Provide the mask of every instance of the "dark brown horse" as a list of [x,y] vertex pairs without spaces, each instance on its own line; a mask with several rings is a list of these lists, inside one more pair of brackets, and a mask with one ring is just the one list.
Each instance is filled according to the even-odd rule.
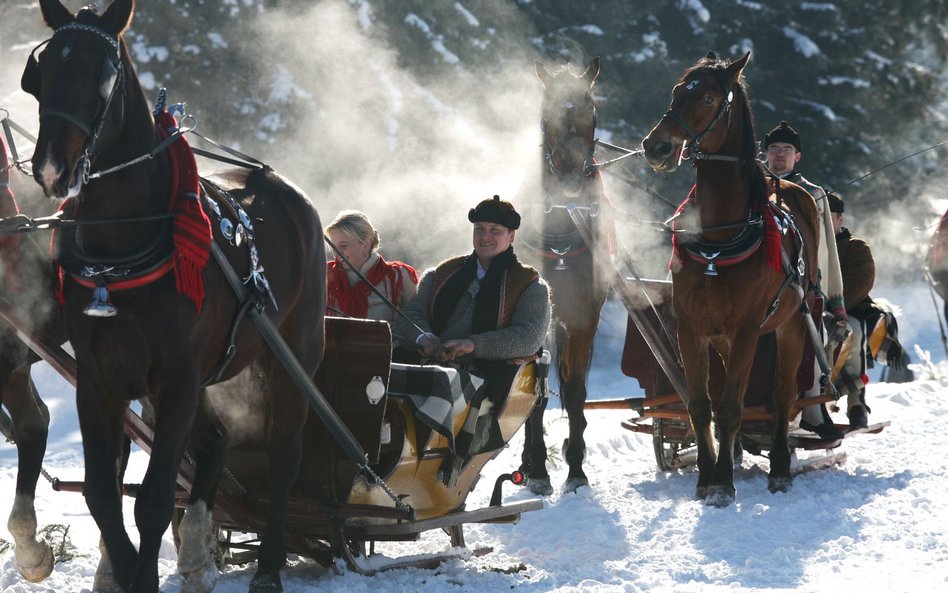
[[[65,325],[77,359],[77,404],[85,458],[84,497],[102,535],[109,562],[100,563],[95,589],[158,592],[157,559],[162,537],[173,515],[176,474],[186,446],[198,469],[181,528],[183,589],[200,592],[212,587],[216,573],[210,553],[189,554],[209,538],[210,518],[227,442],[226,432],[204,395],[203,384],[210,379],[228,380],[253,362],[263,371],[262,383],[268,406],[258,412],[268,419],[269,507],[251,591],[281,591],[279,570],[285,563],[284,524],[288,493],[298,470],[307,405],[290,377],[249,322],[238,323],[240,304],[217,261],[208,261],[207,235],[213,227],[213,238],[237,273],[249,283],[255,306],[263,308],[307,373],[315,373],[324,351],[325,257],[320,220],[307,196],[266,167],[222,172],[209,178],[220,195],[200,199],[195,192],[174,196],[174,189],[189,171],[182,137],[160,150],[155,149],[173,131],[167,112],[157,112],[157,125],[138,81],[123,37],[134,11],[134,0],[115,0],[102,15],[85,8],[74,15],[57,0],[40,0],[43,17],[54,32],[36,62],[32,58],[23,75],[23,88],[39,99],[40,133],[32,164],[35,178],[49,197],[75,196],[66,211],[78,224],[60,233]],[[130,400],[147,397],[155,407],[154,444],[134,510],[141,541],[137,551],[125,531],[117,475],[124,444],[122,419]],[[210,226],[199,209],[216,203],[223,215]],[[233,327],[236,353],[220,373]],[[154,151],[154,159],[135,160]]]
[[[813,199],[799,186],[779,181],[775,198],[789,209],[793,222],[780,223],[782,214],[770,205],[771,187],[757,162],[754,124],[742,74],[751,54],[731,62],[717,59],[711,54],[684,72],[673,90],[670,108],[643,141],[646,159],[654,171],[673,172],[684,157],[693,159],[697,183],[675,226],[682,231],[672,268],[674,308],[677,316],[678,336],[688,388],[688,410],[697,439],[699,476],[696,496],[712,506],[726,506],[734,500],[733,455],[735,438],[740,427],[744,396],[759,335],[776,330],[778,351],[775,373],[773,442],[768,487],[773,492],[789,490],[792,482],[787,434],[790,409],[797,392],[795,375],[802,359],[807,329],[801,310],[803,293],[809,301],[816,271],[817,211]],[[723,393],[714,413],[719,443],[716,456],[711,428],[712,404],[708,394],[709,344],[719,352],[727,372]],[[777,223],[790,229],[781,236]]]
[[[543,86],[541,130],[543,137],[543,166],[541,180],[542,206],[526,212],[529,227],[521,231],[524,240],[542,260],[540,264],[542,277],[550,284],[554,318],[553,366],[557,369],[561,399],[569,418],[569,436],[563,448],[569,471],[565,487],[569,492],[589,483],[582,467],[585,452],[584,432],[586,425],[584,406],[587,396],[586,380],[601,310],[609,288],[596,267],[597,252],[603,245],[586,245],[566,208],[573,206],[586,218],[598,242],[614,232],[606,216],[605,195],[601,175],[594,162],[596,110],[592,89],[600,70],[599,58],[595,57],[580,76],[567,67],[551,73],[538,61],[535,70]],[[548,494],[553,491],[545,465],[547,456],[542,429],[542,417],[546,402],[545,397],[527,422],[522,468],[528,477],[528,486],[536,494]]]
[[[14,539],[16,564],[21,575],[28,581],[39,582],[49,575],[53,567],[53,554],[48,542],[37,538],[37,522],[34,505],[35,490],[41,470],[46,447],[49,421],[48,409],[40,398],[30,375],[31,364],[38,359],[6,324],[0,323],[0,402],[9,412],[9,432],[16,445],[18,458],[16,492],[7,526]],[[4,227],[11,234],[0,234],[0,303],[4,317],[18,318],[17,324],[28,323],[33,330],[58,343],[65,342],[64,328],[52,297],[52,270],[46,248],[50,238],[28,237],[12,233],[14,225]],[[17,210],[34,214],[49,206],[35,186],[25,184],[28,178],[18,175],[8,162],[4,142],[0,137],[0,216],[8,221],[18,220]],[[19,195],[17,201],[12,190],[15,186]]]

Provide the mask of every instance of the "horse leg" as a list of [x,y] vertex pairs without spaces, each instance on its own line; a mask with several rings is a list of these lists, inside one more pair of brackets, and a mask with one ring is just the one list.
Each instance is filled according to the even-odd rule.
[[268,445],[267,449],[268,457],[269,502],[265,530],[262,537],[258,555],[258,566],[249,588],[250,593],[270,593],[282,591],[282,583],[279,571],[286,563],[286,549],[284,539],[284,527],[290,489],[298,474],[302,453],[303,428],[307,414],[307,403],[300,395],[292,380],[273,356],[268,356],[269,378],[268,386],[271,400]]
[[705,502],[710,506],[725,507],[734,502],[736,493],[733,482],[735,440],[741,426],[744,398],[749,380],[750,372],[755,356],[758,337],[758,329],[752,325],[748,325],[734,334],[722,355],[725,362],[726,378],[722,397],[717,407],[715,419],[718,435],[718,454],[711,477]]
[[[92,590],[97,593],[125,593],[118,581],[109,557],[104,538],[100,535],[99,545],[100,559],[95,572]],[[117,479],[120,487],[124,482],[124,477],[130,453],[131,442],[129,438],[123,436],[122,443],[122,457]],[[153,411],[152,407],[143,405],[143,417],[147,417],[147,412]],[[154,426],[154,419],[153,414],[147,422],[150,426]]]
[[137,565],[133,577],[132,590],[138,593],[158,593],[158,579],[157,564],[163,535],[169,526],[174,510],[174,499],[177,473],[198,408],[199,391],[196,372],[187,372],[188,366],[183,363],[168,365],[175,370],[163,373],[161,394],[156,403],[154,437],[147,469],[135,502],[135,518],[140,537]]
[[797,387],[796,375],[804,350],[804,340],[807,339],[805,321],[800,315],[795,316],[776,331],[778,351],[776,369],[775,373],[773,442],[770,453],[770,470],[768,478],[768,489],[772,492],[786,492],[792,487],[792,477],[790,469],[791,456],[788,440],[788,428],[792,406],[796,397]]
[[45,541],[36,537],[37,522],[34,505],[35,488],[39,477],[47,442],[49,419],[48,409],[39,397],[30,376],[30,366],[24,365],[10,374],[5,388],[0,388],[4,403],[10,412],[16,441],[18,460],[16,492],[13,506],[7,525],[15,543],[15,557],[18,570],[23,578],[31,582],[40,582],[53,571],[53,555],[50,545]]
[[708,337],[699,336],[691,324],[679,323],[678,336],[680,350],[684,366],[685,377],[688,390],[688,413],[695,435],[698,452],[697,463],[699,474],[695,497],[699,501],[706,498],[716,459],[713,437],[711,429],[712,410],[710,397],[708,391],[709,364],[708,349]]
[[[129,591],[139,555],[125,531],[120,494],[119,477],[122,473],[122,455],[124,444],[122,429],[123,417],[127,404],[119,398],[109,397],[104,389],[99,389],[87,376],[92,373],[80,362],[77,368],[78,379],[76,393],[77,409],[83,442],[85,473],[83,494],[90,512],[100,531],[112,569],[108,579],[117,582],[122,589]],[[98,571],[95,579],[98,584]]]
[[586,379],[592,356],[592,345],[598,323],[594,319],[591,323],[580,325],[580,329],[566,326],[567,335],[562,347],[560,358],[560,374],[561,396],[567,413],[569,424],[569,436],[566,442],[564,453],[569,469],[564,488],[567,492],[575,492],[578,488],[590,484],[582,468],[586,451],[584,433],[587,423],[584,413],[584,408],[587,397]]
[[192,432],[190,447],[196,466],[196,470],[188,507],[179,526],[180,545],[177,564],[182,580],[181,593],[205,593],[213,589],[220,575],[214,555],[217,544],[212,522],[212,512],[220,477],[223,472],[228,436],[226,429],[203,392]]
[[553,491],[549,475],[546,468],[547,452],[543,431],[543,417],[548,400],[547,396],[543,395],[538,400],[533,410],[525,423],[525,436],[524,447],[521,459],[521,471],[527,476],[527,487],[532,493],[544,496],[551,495]]

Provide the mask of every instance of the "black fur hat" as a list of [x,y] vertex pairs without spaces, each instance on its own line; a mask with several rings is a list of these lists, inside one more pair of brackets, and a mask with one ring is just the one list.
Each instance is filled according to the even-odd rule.
[[511,203],[500,199],[499,195],[494,195],[492,198],[486,199],[477,204],[477,206],[469,210],[468,218],[470,222],[474,223],[479,222],[489,222],[499,224],[513,230],[519,229],[521,218]]
[[793,145],[798,152],[802,151],[800,135],[785,121],[781,121],[779,125],[770,131],[765,137],[764,149],[774,143],[779,142],[787,143]]
[[829,192],[827,196],[828,203],[830,212],[841,214],[845,213],[844,212],[844,203],[842,197],[835,193]]

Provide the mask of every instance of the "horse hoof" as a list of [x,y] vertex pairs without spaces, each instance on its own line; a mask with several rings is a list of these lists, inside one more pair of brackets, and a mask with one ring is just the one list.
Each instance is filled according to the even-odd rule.
[[[20,556],[24,556],[27,554],[20,554],[20,547],[15,548],[15,556],[17,556],[17,568],[22,577],[29,582],[36,583],[40,582],[50,575],[53,569],[54,559],[50,545],[44,541],[35,542],[40,549],[40,558],[38,562],[27,565],[20,562]],[[37,554],[30,554],[31,558],[35,558]]]
[[708,494],[708,486],[697,486],[695,494],[695,500],[700,501],[705,500]]
[[722,508],[726,507],[736,501],[735,489],[727,486],[709,486],[706,498],[704,499],[707,506]]
[[564,490],[567,492],[576,492],[580,488],[584,486],[589,486],[588,479],[584,476],[579,477],[574,477],[568,478],[564,485]]
[[541,496],[548,496],[553,494],[553,489],[550,478],[546,477],[547,478],[529,478],[526,485],[531,493]]
[[770,477],[768,480],[768,489],[771,493],[788,492],[792,486],[792,477]]
[[281,580],[278,574],[258,574],[255,575],[250,584],[249,593],[282,593],[283,589]]
[[116,579],[110,567],[108,571],[97,570],[94,577],[92,590],[96,593],[124,593],[124,589],[120,585]]

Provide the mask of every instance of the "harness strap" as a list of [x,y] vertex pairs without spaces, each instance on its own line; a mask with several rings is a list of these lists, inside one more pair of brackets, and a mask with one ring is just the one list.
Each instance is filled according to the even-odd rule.
[[122,279],[110,282],[94,276],[89,278],[74,274],[70,272],[69,275],[76,283],[87,288],[93,289],[99,286],[103,286],[112,291],[118,291],[127,290],[140,287],[156,281],[160,278],[174,269],[174,260],[169,257],[149,271],[135,276],[131,278],[126,277]]
[[200,386],[202,388],[218,382],[228,366],[235,356],[237,351],[236,344],[236,334],[241,322],[252,306],[261,306],[262,300],[258,294],[253,291],[246,291],[241,303],[241,305],[234,317],[229,334],[228,345],[222,358],[218,364],[208,377]]

